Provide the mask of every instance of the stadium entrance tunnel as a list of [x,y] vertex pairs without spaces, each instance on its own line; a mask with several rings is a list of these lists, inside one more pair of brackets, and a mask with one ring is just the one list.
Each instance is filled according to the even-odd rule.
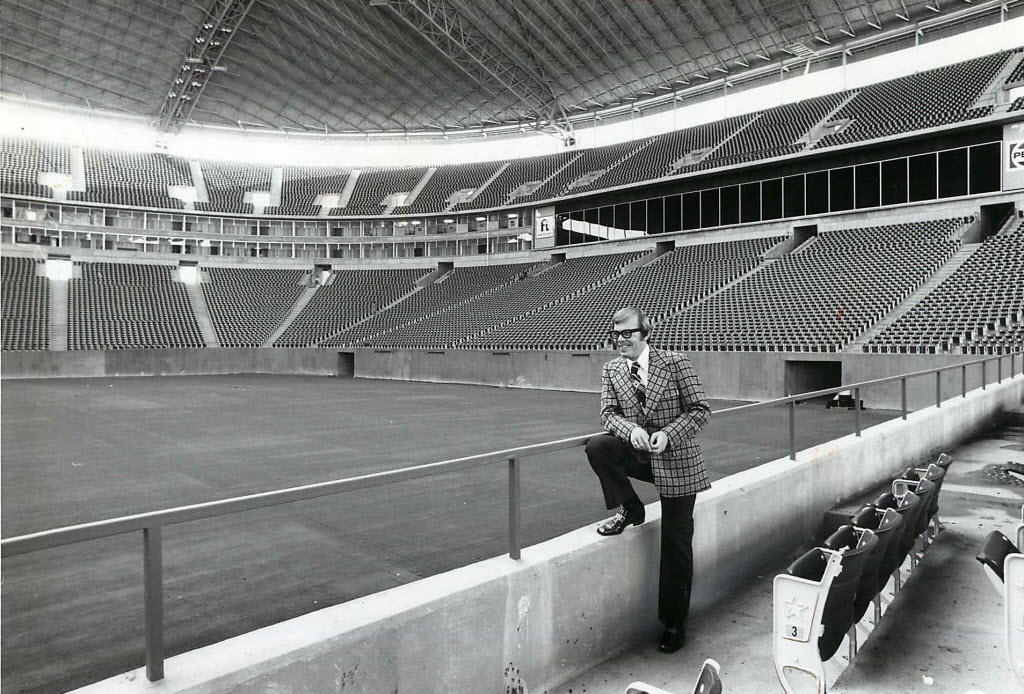
[[337,376],[345,378],[350,378],[354,377],[355,369],[355,354],[351,351],[338,352],[338,367]]
[[[791,360],[787,359],[785,363],[785,387],[786,393],[800,393],[839,387],[842,383],[842,361],[838,359],[832,360]],[[822,401],[830,400],[832,396],[823,396]]]

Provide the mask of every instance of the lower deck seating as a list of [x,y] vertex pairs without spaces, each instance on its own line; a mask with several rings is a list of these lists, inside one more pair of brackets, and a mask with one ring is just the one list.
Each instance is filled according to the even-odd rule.
[[774,580],[773,617],[773,651],[776,673],[785,691],[790,694],[801,690],[798,673],[812,677],[819,692],[827,691],[856,655],[859,641],[872,634],[903,585],[904,564],[909,556],[908,575],[916,569],[932,538],[942,527],[938,520],[938,492],[952,459],[944,454],[926,467],[911,467],[891,482],[891,490],[863,507],[819,546],[809,550]]
[[306,288],[298,283],[307,272],[301,270],[208,267],[206,271],[211,281],[201,285],[220,344],[224,347],[261,347],[278,327]]
[[658,340],[666,347],[685,350],[759,351],[764,350],[805,351],[837,351],[889,312],[951,258],[959,243],[950,237],[968,220],[956,219],[826,231],[795,252],[770,262],[753,274],[706,301],[671,316],[658,327]]
[[43,262],[32,258],[12,257],[3,256],[2,263],[2,350],[49,350],[50,293],[48,280],[40,274]]
[[[637,305],[656,321],[660,316],[703,298],[756,267],[762,254],[780,241],[782,237],[762,238],[684,246],[609,281],[592,290],[558,303],[470,340],[459,346],[476,347],[530,349],[593,349],[606,344],[610,318],[616,310],[626,305]],[[658,345],[664,345],[659,327],[655,328]]]
[[68,333],[68,348],[77,350],[98,349],[131,349],[205,346],[188,294],[183,284],[173,280],[173,266],[169,265],[88,262],[76,263],[82,278],[69,280]]
[[321,340],[373,314],[413,290],[418,280],[430,271],[424,268],[357,270],[336,270],[324,285],[319,287],[314,295],[291,324],[275,342],[275,346],[292,347],[304,347],[314,345]]

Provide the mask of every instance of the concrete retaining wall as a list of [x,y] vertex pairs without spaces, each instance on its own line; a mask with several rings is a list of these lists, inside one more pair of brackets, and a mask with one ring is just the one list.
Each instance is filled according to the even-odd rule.
[[[389,350],[357,349],[355,353],[355,375],[359,377],[533,388],[575,390],[585,392],[599,392],[602,365],[617,355],[611,351],[568,352],[535,350],[489,351],[479,350]],[[786,361],[842,361],[843,383],[852,383],[971,361],[980,357],[963,355],[917,355],[759,352],[693,352],[688,355],[709,396],[716,399],[767,400],[786,396]],[[862,395],[866,407],[896,409],[900,408],[900,386],[895,384],[867,389]],[[935,403],[935,377],[924,377],[908,381],[908,401],[910,409],[925,407]],[[960,370],[943,374],[943,391],[946,395],[960,392]],[[968,390],[980,386],[980,365],[968,369]],[[995,362],[988,366],[988,382],[996,379]],[[1017,374],[1021,371],[1022,359],[1018,357],[1013,368]],[[1004,359],[1004,376],[1010,373],[1010,360]]]
[[[660,509],[657,503],[648,508],[648,522],[616,538],[600,538],[590,526],[524,550],[521,562],[499,557],[310,614],[167,660],[167,679],[155,686],[147,682],[139,669],[86,688],[81,692],[331,692],[502,692],[520,685],[527,691],[544,691],[657,632],[656,595]],[[862,437],[848,436],[800,453],[796,461],[781,459],[729,477],[699,496],[696,508],[694,608],[698,609],[728,594],[751,575],[801,545],[806,545],[820,528],[823,512],[838,502],[862,493],[912,463],[927,459],[991,425],[1004,411],[1019,406],[1024,398],[1024,375],[913,414],[906,421],[894,420],[866,430]]]
[[291,348],[203,348],[199,349],[170,349],[38,352],[3,352],[1,374],[3,378],[93,377],[173,375],[197,375],[251,373],[352,376],[351,358],[331,350]]

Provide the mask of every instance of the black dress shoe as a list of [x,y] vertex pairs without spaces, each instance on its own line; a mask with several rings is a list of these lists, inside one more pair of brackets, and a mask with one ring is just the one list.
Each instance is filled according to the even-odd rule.
[[685,633],[685,629],[680,627],[667,627],[663,634],[659,646],[660,651],[666,653],[672,653],[681,649],[685,644],[686,638]]
[[615,516],[598,526],[597,531],[599,534],[607,536],[612,535],[617,535],[623,532],[625,528],[631,525],[638,525],[643,523],[645,519],[645,511],[643,506],[641,505],[638,510],[631,510],[621,506]]

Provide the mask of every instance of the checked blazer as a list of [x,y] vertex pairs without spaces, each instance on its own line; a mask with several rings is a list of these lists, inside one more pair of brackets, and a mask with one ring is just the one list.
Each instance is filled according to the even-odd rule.
[[663,431],[668,435],[668,447],[661,454],[635,451],[638,459],[650,462],[655,484],[661,497],[677,497],[695,494],[711,487],[700,448],[694,437],[710,418],[710,411],[703,388],[686,354],[649,347],[648,383],[646,390],[646,406],[641,408],[630,378],[629,361],[620,356],[605,364],[602,373],[601,421],[606,431],[628,442],[634,425],[643,426],[648,433]]

